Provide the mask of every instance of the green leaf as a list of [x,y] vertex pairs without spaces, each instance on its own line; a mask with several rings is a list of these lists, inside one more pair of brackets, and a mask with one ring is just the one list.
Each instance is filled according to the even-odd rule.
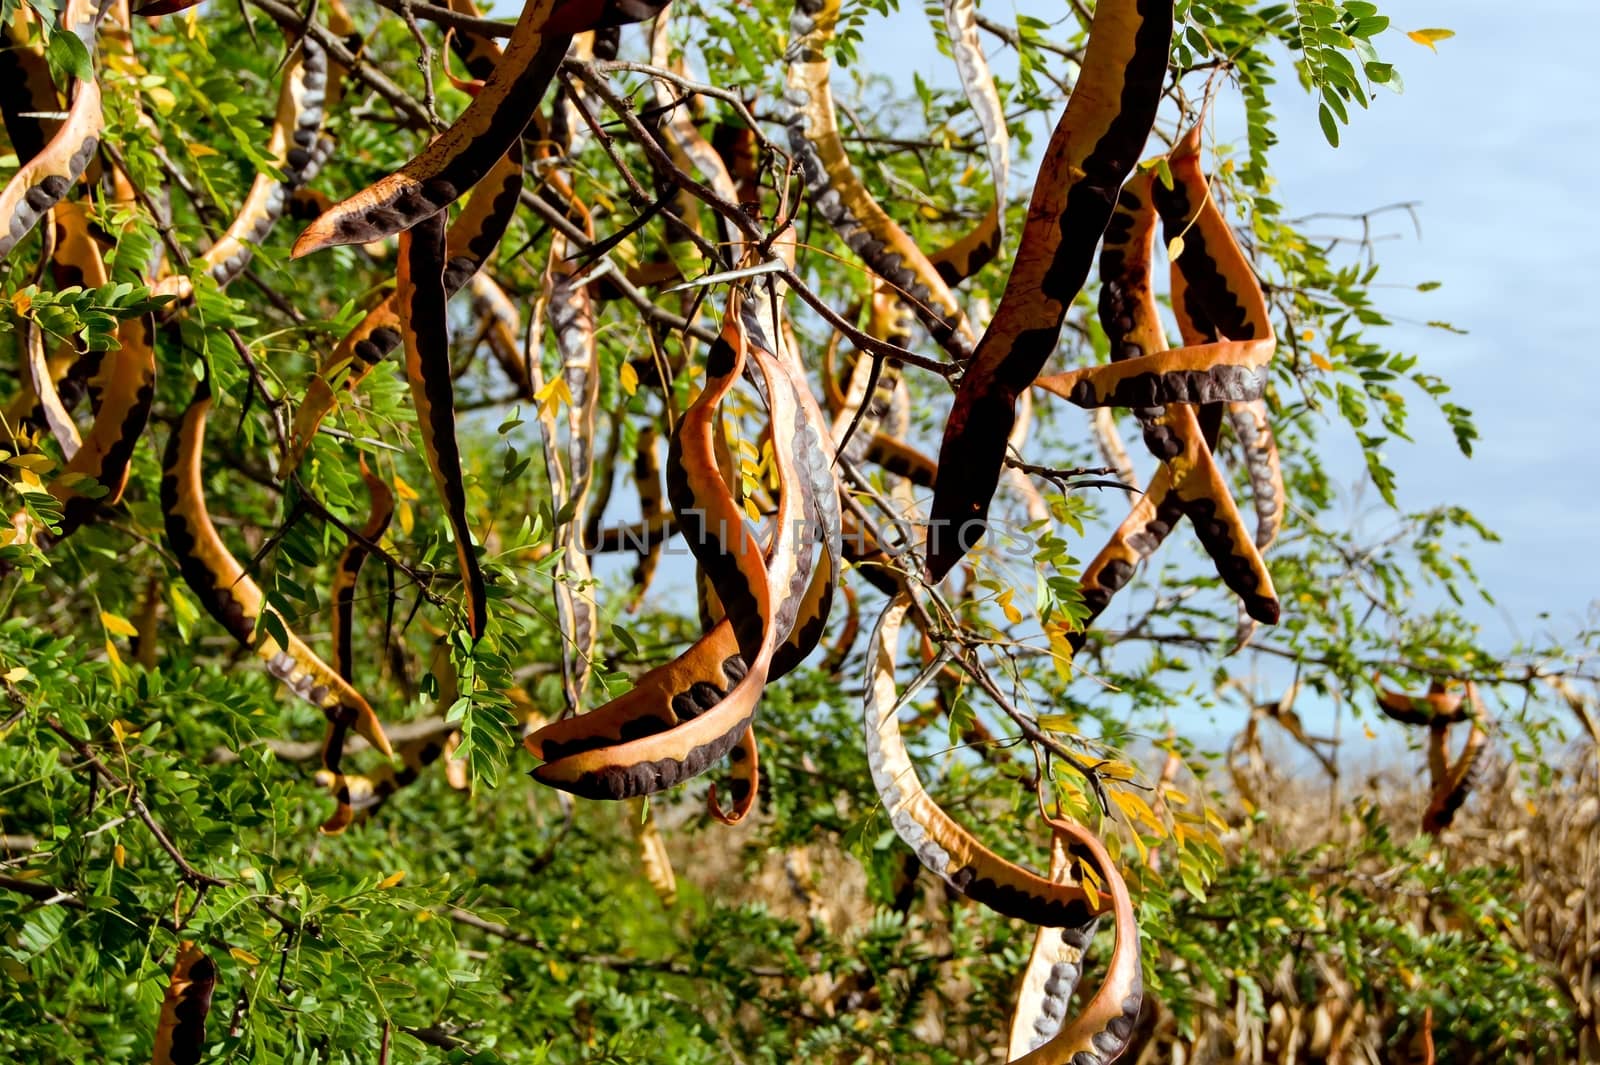
[[1333,115],[1326,103],[1318,105],[1318,120],[1325,138],[1330,145],[1337,148],[1339,144],[1339,138],[1338,127]]
[[280,648],[287,648],[289,644],[289,637],[287,628],[282,618],[275,609],[268,608],[262,612],[258,619],[257,628],[277,643]]
[[47,59],[53,69],[69,78],[80,81],[94,80],[93,61],[83,41],[75,33],[56,27],[51,30],[46,49]]

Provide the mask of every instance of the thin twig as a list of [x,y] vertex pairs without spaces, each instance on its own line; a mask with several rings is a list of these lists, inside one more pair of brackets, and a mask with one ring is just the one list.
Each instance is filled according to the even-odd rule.
[[[1029,475],[1037,476],[1051,483],[1064,494],[1076,489],[1095,487],[1114,488],[1137,494],[1140,490],[1136,487],[1115,479],[1103,479],[1115,474],[1116,470],[1110,467],[1083,467],[1057,468],[1027,463],[1007,455],[1004,461],[1006,465]],[[1078,478],[1092,478],[1087,481]]]
[[[326,29],[320,23],[312,22],[307,29],[308,34],[322,46],[332,60],[343,66],[407,117],[417,128],[426,129],[442,128],[443,123],[432,116],[408,93],[396,84],[374,66],[352,52],[343,40]],[[283,27],[296,29],[301,23],[300,13],[277,0],[248,0],[251,4],[267,14]]]
[[89,763],[92,769],[118,790],[125,790],[130,804],[160,845],[176,863],[183,879],[200,888],[208,886],[226,886],[226,881],[202,872],[191,865],[170,839],[150,812],[134,786],[124,781],[97,756],[87,742],[74,736],[54,718],[46,717],[43,723],[71,746]]
[[595,70],[606,73],[625,71],[639,73],[668,82],[690,93],[707,96],[727,103],[754,133],[759,143],[784,159],[787,165],[790,158],[786,152],[762,133],[762,125],[750,111],[743,98],[730,90],[692,79],[672,70],[647,64],[620,60],[600,61],[591,64]]
[[64,891],[40,880],[18,878],[6,875],[0,875],[0,889],[28,896],[44,905],[63,905],[72,909],[83,909],[85,905],[75,894]]
[[[638,287],[626,279],[621,270],[614,270],[608,275],[609,281],[626,300],[631,303],[648,319],[665,325],[676,332],[683,333],[708,343],[714,342],[718,336],[715,331],[690,322],[687,318],[655,303]],[[535,190],[523,189],[520,203],[531,208],[545,222],[562,233],[579,252],[593,244],[582,230],[568,220],[559,208],[547,202]]]
[[922,356],[897,345],[878,339],[848,323],[814,292],[791,270],[785,269],[776,274],[827,322],[863,351],[875,358],[891,358],[936,374],[948,380],[958,375],[961,368],[955,364]]
[[[578,954],[566,956],[566,960],[578,965],[591,965],[618,971],[644,971],[668,973],[674,975],[699,977],[708,975],[699,968],[669,959],[630,958],[603,954]],[[496,938],[526,946],[548,953],[550,949],[541,939],[498,922],[487,920],[458,907],[451,907],[443,913],[452,920],[477,929]],[[788,969],[758,965],[743,967],[743,971],[755,976],[782,977],[789,975]]]
[[[976,24],[981,28],[999,38],[1014,48],[1020,49],[1022,42],[1018,31],[980,13],[976,17]],[[1030,44],[1042,50],[1054,53],[1081,65],[1082,51],[1070,49],[1041,38],[1035,38]]]
[[419,0],[375,0],[379,5],[410,19],[418,18],[468,34],[494,39],[510,37],[515,29],[515,23],[469,15]]
[[419,48],[416,64],[422,76],[424,88],[422,106],[430,116],[437,116],[436,99],[433,75],[433,49],[431,44],[423,33],[415,17],[413,5],[407,0],[400,0],[399,11]]
[[675,183],[710,207],[751,240],[761,242],[764,249],[775,233],[764,232],[740,205],[724,199],[705,183],[676,166],[665,148],[634,111],[595,70],[592,64],[570,59],[564,61],[562,69],[575,75],[593,90],[622,121],[646,155],[661,172],[669,175]]

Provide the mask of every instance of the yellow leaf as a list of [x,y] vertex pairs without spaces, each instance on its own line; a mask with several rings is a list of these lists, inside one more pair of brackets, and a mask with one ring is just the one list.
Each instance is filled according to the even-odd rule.
[[115,845],[113,855],[115,864],[119,869],[125,867],[126,852],[125,847],[119,843]]
[[99,615],[103,626],[109,632],[116,635],[131,637],[137,636],[137,630],[133,624],[122,617],[102,610]]
[[559,982],[564,982],[566,975],[566,970],[555,959],[551,958],[546,960],[552,977]]
[[620,375],[620,384],[626,395],[631,396],[635,395],[639,384],[638,375],[631,362],[624,361],[621,366]]
[[34,472],[47,472],[53,468],[56,463],[48,456],[36,453],[32,454],[14,456],[6,461],[7,465]]
[[752,498],[746,497],[742,506],[748,518],[753,522],[759,523],[761,519],[761,513],[755,502]]
[[1052,663],[1057,674],[1063,682],[1070,682],[1072,678],[1072,660],[1075,654],[1067,637],[1067,630],[1065,626],[1051,625],[1046,628],[1050,647]]
[[1149,850],[1140,832],[1134,831],[1132,838],[1139,856],[1139,864],[1148,868],[1149,862]]
[[1323,371],[1333,371],[1333,364],[1324,356],[1317,353],[1311,353],[1310,359],[1314,366]]
[[248,966],[256,966],[260,964],[260,958],[252,953],[242,948],[232,947],[229,952],[232,957],[242,963]]
[[399,499],[414,501],[420,499],[419,495],[399,474],[395,474],[392,479],[396,495]]
[[182,636],[187,639],[188,631],[198,620],[198,612],[192,600],[179,589],[179,581],[169,586],[167,597],[173,609],[173,615]]
[[1164,796],[1165,800],[1169,805],[1178,806],[1188,805],[1189,800],[1188,796],[1183,792],[1169,785],[1164,791]]
[[125,54],[110,52],[103,56],[103,62],[109,68],[121,74],[131,77],[139,77],[145,73],[145,68],[135,58]]
[[1131,821],[1148,826],[1159,839],[1166,836],[1166,830],[1160,820],[1156,818],[1149,806],[1140,796],[1120,790],[1113,790],[1108,792],[1113,801]]
[[414,515],[412,507],[408,501],[400,500],[397,506],[397,518],[402,532],[408,536],[414,531]]
[[1070,734],[1072,733],[1075,720],[1074,716],[1062,714],[1045,714],[1038,717],[1038,724],[1040,728],[1049,731]]
[[1363,729],[1366,739],[1373,740],[1377,738],[1376,733],[1372,730],[1370,726],[1364,726]]
[[31,306],[31,296],[25,292],[19,292],[13,298],[13,306],[16,312],[19,316],[26,317]]
[[389,875],[379,882],[378,887],[381,890],[390,888],[395,886],[404,880],[407,874],[405,870],[401,870]]
[[1185,245],[1181,235],[1173,238],[1168,244],[1167,253],[1169,261],[1173,262],[1177,261],[1184,251]]
[[[1088,819],[1089,800],[1080,778],[1073,774],[1057,772],[1055,782],[1055,792],[1058,812],[1062,817],[1085,824]],[[1095,800],[1094,812],[1097,817],[1100,812],[1098,800]]]
[[122,661],[115,645],[111,639],[107,638],[104,643],[107,660],[114,686],[120,689],[130,678],[129,671]]
[[1448,29],[1436,28],[1426,28],[1407,32],[1407,36],[1414,42],[1427,47],[1436,52],[1436,42],[1454,37],[1456,32]]
[[1079,883],[1091,910],[1099,910],[1099,893],[1095,885],[1092,881],[1092,877],[1086,869]]
[[563,374],[552,378],[536,391],[535,396],[541,414],[548,413],[563,405],[570,406],[573,400]]
[[186,146],[190,154],[197,158],[201,158],[220,154],[216,150],[205,144],[197,141],[190,141]]
[[1014,592],[1012,588],[1006,588],[999,597],[998,602],[1007,619],[1014,624],[1022,622],[1022,612],[1011,602]]
[[1314,339],[1315,335],[1314,330],[1308,328],[1302,332],[1302,341],[1309,343]]
[[6,681],[14,684],[27,678],[30,674],[26,667],[16,666],[6,672],[3,676]]
[[177,102],[175,95],[168,89],[160,85],[146,90],[157,111],[163,116],[168,115],[175,109]]
[[135,726],[121,719],[114,719],[111,724],[111,728],[114,738],[120,743],[130,738],[137,738],[140,734],[140,730]]

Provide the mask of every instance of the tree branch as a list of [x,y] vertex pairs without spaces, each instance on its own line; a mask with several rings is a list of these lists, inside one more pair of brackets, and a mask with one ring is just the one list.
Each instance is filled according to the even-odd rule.
[[298,33],[301,27],[326,50],[331,59],[343,66],[409,119],[417,129],[442,129],[443,124],[430,115],[424,107],[374,66],[353,53],[341,39],[313,20],[307,25],[298,11],[275,0],[247,0],[254,6],[268,15],[284,29]]
[[169,855],[177,866],[183,879],[200,888],[208,886],[225,886],[227,881],[202,872],[191,865],[170,839],[144,803],[136,787],[120,778],[97,756],[87,742],[73,735],[54,718],[46,717],[44,723],[89,763],[93,771],[103,777],[116,789],[126,791],[130,804],[139,818],[150,831],[158,843]]
[[468,15],[454,10],[418,0],[375,0],[379,5],[407,18],[420,19],[464,33],[492,39],[510,38],[515,28],[515,23]]

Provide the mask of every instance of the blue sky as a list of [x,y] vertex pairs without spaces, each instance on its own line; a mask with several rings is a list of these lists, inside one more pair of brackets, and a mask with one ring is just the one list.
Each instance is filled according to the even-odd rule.
[[[1467,506],[1504,538],[1500,544],[1474,545],[1471,555],[1499,607],[1470,606],[1490,646],[1500,650],[1543,633],[1571,634],[1600,597],[1600,566],[1587,549],[1600,516],[1600,464],[1584,451],[1592,417],[1577,397],[1600,384],[1600,368],[1576,343],[1596,272],[1589,265],[1600,237],[1600,218],[1579,195],[1593,180],[1582,163],[1595,120],[1583,124],[1589,79],[1583,35],[1551,33],[1551,26],[1582,24],[1577,0],[1547,0],[1538,19],[1507,18],[1503,3],[1414,1],[1379,5],[1395,26],[1378,41],[1384,58],[1398,65],[1406,85],[1402,95],[1382,91],[1370,110],[1354,114],[1337,150],[1328,146],[1317,126],[1315,104],[1282,68],[1274,101],[1281,139],[1273,155],[1278,197],[1292,217],[1319,212],[1354,212],[1402,201],[1418,203],[1421,238],[1403,213],[1380,220],[1376,232],[1399,236],[1380,245],[1380,306],[1396,323],[1384,339],[1454,385],[1454,400],[1475,413],[1482,436],[1470,461],[1458,454],[1442,417],[1419,399],[1410,425],[1416,445],[1397,442],[1387,454],[1400,476],[1401,503],[1410,510],[1449,502]],[[923,11],[909,4],[897,15],[868,23],[861,55],[872,70],[908,84],[912,70],[937,85],[956,85],[952,62],[938,54]],[[984,14],[1009,23],[1018,10],[1053,22],[1063,16],[1063,5],[1032,1],[1020,4],[984,3]],[[1353,484],[1361,470],[1349,432],[1330,432],[1331,466]],[[1423,27],[1448,27],[1457,33],[1432,52],[1402,34]],[[1223,108],[1216,132],[1223,140],[1242,138],[1242,125]],[[1376,498],[1370,491],[1335,516],[1359,522]],[[1423,324],[1440,319],[1468,332],[1459,337]],[[1015,69],[1004,54],[990,47],[997,71]],[[1012,194],[1025,194],[1029,175],[1014,173]],[[1413,286],[1437,280],[1442,287],[1422,295]],[[872,40],[894,40],[894,48],[873,48]]]
[[1415,353],[1456,387],[1457,401],[1475,411],[1482,435],[1471,462],[1456,454],[1433,417],[1416,420],[1418,446],[1394,449],[1404,498],[1411,503],[1461,502],[1503,535],[1503,543],[1476,549],[1483,577],[1503,609],[1475,611],[1493,645],[1537,634],[1545,610],[1555,633],[1571,632],[1600,594],[1592,531],[1600,517],[1600,463],[1585,445],[1594,421],[1577,396],[1600,383],[1600,367],[1580,349],[1600,222],[1587,201],[1584,127],[1600,133],[1600,126],[1580,118],[1589,79],[1582,35],[1550,32],[1588,12],[1573,0],[1541,3],[1538,19],[1508,18],[1503,4],[1431,2],[1384,6],[1402,27],[1446,26],[1457,32],[1433,54],[1392,32],[1385,49],[1403,71],[1407,89],[1355,118],[1338,151],[1323,143],[1308,102],[1283,92],[1278,110],[1286,120],[1276,158],[1283,199],[1296,213],[1358,209],[1401,200],[1420,200],[1422,235],[1392,242],[1381,251],[1388,281],[1439,280],[1443,288],[1424,296],[1396,289],[1384,306],[1417,320],[1443,319],[1469,332],[1457,338],[1417,325],[1396,325],[1392,343]]
[[[1593,418],[1580,399],[1600,386],[1600,368],[1577,344],[1596,272],[1588,266],[1600,244],[1600,217],[1579,194],[1595,181],[1582,162],[1600,122],[1585,121],[1591,79],[1584,35],[1551,30],[1587,24],[1578,0],[1543,0],[1538,19],[1507,17],[1505,5],[1484,0],[1379,0],[1395,27],[1378,41],[1384,59],[1397,64],[1406,84],[1402,96],[1384,91],[1342,131],[1340,148],[1329,148],[1317,124],[1315,105],[1283,67],[1273,103],[1281,139],[1273,155],[1277,197],[1291,216],[1361,211],[1404,200],[1417,202],[1421,236],[1403,213],[1379,222],[1378,232],[1398,235],[1380,246],[1383,290],[1375,301],[1395,322],[1385,345],[1420,356],[1422,368],[1445,378],[1455,389],[1453,400],[1474,411],[1481,434],[1471,461],[1459,456],[1443,418],[1413,395],[1412,445],[1396,442],[1388,454],[1406,510],[1450,503],[1466,506],[1503,537],[1502,543],[1471,545],[1470,556],[1498,605],[1467,605],[1493,651],[1545,637],[1570,638],[1600,602],[1600,563],[1588,548],[1600,519],[1600,464],[1585,452]],[[953,62],[939,54],[922,6],[902,0],[904,11],[866,23],[859,62],[909,89],[912,71],[938,86],[957,86]],[[1350,486],[1361,478],[1359,456],[1346,428],[1328,432],[1328,466]],[[990,17],[1010,23],[1018,10],[1055,22],[1068,10],[1059,0],[989,1],[981,9]],[[1348,491],[1329,522],[1372,522],[1377,495]],[[1444,26],[1456,32],[1433,52],[1405,38],[1403,30]],[[1221,108],[1215,132],[1224,141],[1243,137],[1237,113]],[[1008,76],[1015,62],[985,36],[995,68]],[[1014,168],[1011,195],[1026,195],[1031,173]],[[1261,695],[1287,679],[1265,662]],[[1464,336],[1426,327],[1429,320],[1444,320],[1467,332]],[[679,584],[669,569],[657,596]],[[1430,280],[1441,287],[1423,295],[1414,286]],[[844,76],[836,73],[836,92],[850,96]],[[1045,132],[1057,115],[1038,116]]]
[[[1384,58],[1397,64],[1406,82],[1403,95],[1382,92],[1370,110],[1354,114],[1337,150],[1328,146],[1317,125],[1315,105],[1283,70],[1274,102],[1281,140],[1273,155],[1279,198],[1291,215],[1358,211],[1400,201],[1418,201],[1421,239],[1403,213],[1380,221],[1378,231],[1401,236],[1381,245],[1382,282],[1396,286],[1375,296],[1396,323],[1386,340],[1453,384],[1456,401],[1475,412],[1482,436],[1470,461],[1457,454],[1442,418],[1419,402],[1412,423],[1414,447],[1398,441],[1388,456],[1399,473],[1402,504],[1412,509],[1451,501],[1468,507],[1504,538],[1502,543],[1474,547],[1473,556],[1500,608],[1473,608],[1491,646],[1502,647],[1540,632],[1571,633],[1600,596],[1600,564],[1589,549],[1600,515],[1600,462],[1586,446],[1594,419],[1579,397],[1600,385],[1600,367],[1578,344],[1597,273],[1591,265],[1600,242],[1600,218],[1583,195],[1595,180],[1582,162],[1600,125],[1587,114],[1590,76],[1584,35],[1551,33],[1551,27],[1580,24],[1587,10],[1574,0],[1545,0],[1538,19],[1508,18],[1503,3],[1414,1],[1379,5],[1396,27],[1379,40]],[[952,79],[919,10],[908,9],[890,20],[895,49],[863,49],[863,55],[890,76]],[[1009,22],[1016,9],[1048,19],[1060,18],[1061,4],[985,4],[985,14]],[[1406,39],[1400,30],[1445,26],[1457,32],[1434,53]],[[1353,441],[1336,464],[1353,480],[1359,472]],[[1242,127],[1223,118],[1217,132],[1224,139],[1241,137]],[[1469,334],[1457,337],[1421,323],[1446,320]],[[1424,280],[1443,283],[1429,294],[1407,291]]]
[[[1273,155],[1277,197],[1291,216],[1361,211],[1404,200],[1417,202],[1421,237],[1403,213],[1379,221],[1377,232],[1399,236],[1380,245],[1379,307],[1396,323],[1383,339],[1387,346],[1420,356],[1421,367],[1446,379],[1455,389],[1453,400],[1475,412],[1481,436],[1471,461],[1458,454],[1443,418],[1419,398],[1410,425],[1416,444],[1395,443],[1386,455],[1398,473],[1401,505],[1410,511],[1450,502],[1467,507],[1503,538],[1498,544],[1472,544],[1469,554],[1498,605],[1467,604],[1493,651],[1545,637],[1570,638],[1600,602],[1600,563],[1589,548],[1600,517],[1600,465],[1586,448],[1594,420],[1580,398],[1600,386],[1600,368],[1577,344],[1597,273],[1590,265],[1600,241],[1600,217],[1580,195],[1595,181],[1582,163],[1600,123],[1585,120],[1591,78],[1583,34],[1551,32],[1552,27],[1582,25],[1588,10],[1574,0],[1546,0],[1537,19],[1507,17],[1503,3],[1415,1],[1379,3],[1395,27],[1378,41],[1383,58],[1398,65],[1406,86],[1401,96],[1382,91],[1370,110],[1354,114],[1337,150],[1327,144],[1317,124],[1315,104],[1282,68],[1273,103],[1281,139]],[[938,54],[923,11],[910,7],[864,28],[865,40],[893,40],[894,48],[862,48],[863,63],[909,86],[912,70],[941,87],[956,85],[952,62]],[[1352,488],[1361,477],[1360,457],[1347,429],[1328,432],[1328,467]],[[1063,16],[1064,5],[1030,0],[1021,4],[985,3],[984,14],[1010,23],[1018,10],[1052,22]],[[1331,520],[1372,521],[1376,492],[1346,491]],[[1404,30],[1446,26],[1457,33],[1432,52],[1404,37]],[[1215,133],[1223,140],[1243,139],[1238,113],[1222,108]],[[1265,662],[1261,695],[1287,679]],[[1015,64],[991,47],[995,69],[1009,74]],[[1030,174],[1013,172],[1013,195],[1025,194]],[[1332,707],[1310,708],[1309,725],[1322,725]],[[1455,336],[1424,324],[1444,320],[1467,333]],[[1423,295],[1414,286],[1429,280],[1441,287]]]

